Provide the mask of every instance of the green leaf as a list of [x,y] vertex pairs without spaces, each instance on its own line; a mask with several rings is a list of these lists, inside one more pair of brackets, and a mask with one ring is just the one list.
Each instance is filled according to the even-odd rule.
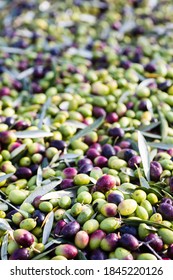
[[87,260],[86,256],[84,254],[81,250],[78,250],[78,252],[77,259],[80,260]]
[[54,134],[53,133],[41,130],[26,130],[24,131],[20,131],[14,132],[17,138],[25,139],[26,138],[33,138],[31,139],[38,138],[50,137]]
[[9,173],[9,174],[1,176],[0,177],[0,182],[4,181],[5,180],[6,180],[11,177],[14,173]]
[[42,183],[42,170],[41,166],[39,166],[37,171],[36,184],[37,187],[40,187]]
[[8,233],[4,235],[1,247],[1,260],[7,260],[8,258],[7,259],[8,253],[7,251],[8,247]]
[[139,130],[138,132],[138,143],[139,151],[141,158],[142,162],[145,175],[148,181],[150,181],[150,156],[148,150],[147,144],[145,139],[141,132]]
[[18,212],[19,212],[24,216],[22,217],[28,218],[28,213],[25,211],[18,208],[12,204],[8,201],[3,199],[0,197],[0,200],[4,202],[4,203],[8,205],[14,209]]
[[42,239],[42,243],[45,244],[46,244],[47,241],[50,236],[53,225],[54,219],[54,213],[52,210],[46,217],[46,222],[44,226]]
[[127,175],[131,177],[134,177],[134,172],[131,168],[125,167],[123,167],[119,170],[122,170],[120,171]]
[[173,148],[173,144],[168,144],[161,142],[147,142],[147,144],[151,147],[160,149],[167,150]]
[[135,185],[130,183],[124,183],[122,184],[118,187],[118,191],[119,190],[125,194],[130,194],[135,191],[138,186]]
[[6,219],[0,218],[0,229],[6,231],[12,231],[12,229],[10,225],[7,221]]
[[61,179],[54,181],[46,185],[42,186],[41,186],[37,188],[26,198],[22,204],[22,205],[27,202],[28,203],[32,203],[34,199],[38,196],[42,196],[46,194],[52,190],[58,185],[61,183],[62,179]]
[[157,139],[161,139],[163,138],[159,135],[153,134],[155,133],[150,133],[142,131],[141,130],[142,135],[146,136],[145,137]]
[[38,124],[38,128],[41,129],[43,123],[44,117],[45,119],[46,112],[49,107],[51,103],[51,98],[49,97],[43,106],[42,109],[40,116],[39,123]]
[[150,189],[150,186],[147,181],[143,176],[140,176],[139,178],[141,187],[145,189]]
[[26,151],[26,144],[23,144],[21,145],[15,149],[11,152],[11,158],[9,159],[13,159],[14,158],[25,151]]
[[69,213],[68,213],[66,210],[65,215],[68,219],[69,220],[71,221],[75,221],[74,217]]
[[165,225],[164,224],[151,221],[148,220],[138,219],[131,217],[129,218],[122,218],[122,222],[126,223],[125,224],[137,226],[141,223],[144,223],[150,226],[152,226],[156,228],[166,228],[172,231],[173,231],[173,229],[169,227],[168,227]]
[[87,125],[81,122],[74,120],[67,120],[67,122],[66,120],[64,124],[70,125],[78,129],[84,129],[88,126]]
[[85,128],[82,130],[81,130],[75,135],[70,139],[69,143],[70,145],[73,141],[85,136],[86,135],[95,129],[96,129],[103,123],[104,119],[104,117],[101,117],[99,118],[90,125]]
[[153,122],[155,123],[151,123],[150,125],[142,125],[137,129],[144,132],[149,131],[155,128],[160,125],[160,122]]
[[67,195],[67,196],[71,197],[75,197],[76,191],[77,190],[69,190],[71,191],[67,190],[59,190],[61,191],[56,191],[50,192],[46,194],[41,197],[41,200],[47,200],[56,198],[60,198]]

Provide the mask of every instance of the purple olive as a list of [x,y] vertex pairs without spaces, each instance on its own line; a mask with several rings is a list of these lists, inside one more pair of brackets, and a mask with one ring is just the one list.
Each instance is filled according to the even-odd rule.
[[123,200],[124,200],[123,196],[116,193],[112,191],[112,192],[108,194],[107,199],[108,202],[111,203],[115,203],[117,205]]
[[64,151],[64,150],[67,145],[64,141],[60,140],[52,140],[50,143],[50,147],[54,147],[58,149],[59,150]]
[[27,248],[19,248],[15,250],[9,258],[9,260],[29,260],[30,256],[29,251]]
[[55,238],[59,236],[61,233],[62,228],[67,224],[64,220],[59,220],[56,224],[54,230],[54,236]]
[[167,203],[171,205],[173,205],[173,200],[172,199],[168,197],[165,197],[161,199],[161,203]]
[[103,108],[99,107],[93,107],[93,116],[97,118],[101,117],[102,116],[106,116],[106,112]]
[[113,137],[116,138],[118,137],[121,138],[124,136],[124,130],[121,128],[113,127],[115,128],[110,128],[108,131],[108,135]]
[[141,157],[137,155],[134,156],[133,156],[129,159],[128,163],[128,167],[133,168],[131,169],[135,169],[137,164],[137,166],[139,166],[141,162]]
[[86,154],[89,159],[93,160],[100,155],[100,151],[99,153],[96,149],[92,148],[89,148]]
[[150,243],[148,244],[157,252],[158,252],[162,251],[163,247],[163,245],[164,245],[162,240],[158,235],[154,233],[151,233],[145,237],[144,242]]
[[135,226],[128,225],[124,225],[119,229],[121,230],[119,230],[121,234],[127,233],[132,235],[136,237],[138,232],[137,233],[137,228],[133,227]]
[[94,163],[96,167],[97,166],[101,168],[106,167],[107,167],[108,161],[108,159],[106,157],[102,156],[98,156],[94,159]]
[[162,215],[163,219],[170,221],[172,221],[173,219],[173,206],[171,204],[167,203],[161,203],[158,208],[157,211]]
[[33,176],[31,169],[27,167],[18,167],[17,171],[15,172],[15,176],[16,175],[18,179],[27,179],[31,178],[32,174]]
[[104,144],[106,145],[103,145],[101,154],[103,154],[101,155],[107,158],[111,158],[110,157],[115,155],[115,149],[111,146],[113,145],[108,144]]
[[83,158],[79,160],[77,164],[79,168],[83,165],[88,164],[92,164],[92,163],[91,159],[87,158]]
[[74,246],[70,244],[61,244],[57,246],[55,250],[55,254],[58,256],[59,255],[61,255],[67,258],[68,259],[73,259],[77,256],[78,252],[77,248]]
[[160,177],[161,173],[162,175],[163,169],[160,163],[156,161],[152,161],[150,164],[150,175],[152,180],[154,181],[158,181]]
[[60,184],[60,189],[65,189],[73,187],[73,179],[63,179],[61,183]]
[[99,229],[97,230],[90,235],[89,246],[89,248],[93,250],[99,248],[100,246],[101,241],[106,235],[106,234],[103,230]]
[[171,259],[173,259],[173,244],[170,244],[168,247],[167,252],[167,256]]
[[93,148],[96,149],[100,154],[102,150],[102,145],[101,147],[100,143],[96,142],[98,143],[94,143],[89,147],[91,148]]
[[41,226],[45,218],[45,213],[44,213],[39,210],[35,210],[33,214],[32,215],[32,219],[33,217],[36,221],[38,226]]
[[76,221],[72,221],[70,222],[65,225],[64,226],[61,231],[61,235],[65,238],[73,238],[80,229],[80,224]]
[[119,244],[126,249],[132,251],[136,250],[139,246],[139,242],[137,238],[131,234],[127,233],[124,233],[121,237],[119,241]]
[[79,173],[89,174],[89,173],[93,168],[93,164],[86,164],[82,165],[78,170],[78,174]]
[[105,251],[102,250],[98,248],[98,249],[93,250],[90,255],[90,258],[88,259],[93,260],[104,260],[108,258],[108,257]]
[[34,240],[34,236],[28,231],[24,229],[16,229],[13,234],[15,241],[20,245],[26,248],[26,247],[30,247],[33,244]]
[[119,238],[117,234],[115,233],[110,233],[108,234],[101,240],[100,247],[102,250],[110,252],[114,250],[115,250],[115,249],[117,246]]
[[32,203],[35,208],[38,208],[40,203],[42,202],[41,199],[42,196],[38,196],[36,197],[35,197]]
[[70,179],[74,178],[77,173],[77,172],[76,168],[72,167],[68,167],[63,170],[63,174],[66,179]]
[[99,191],[103,192],[104,193],[108,191],[113,188],[116,184],[116,180],[114,176],[105,174],[106,175],[104,175],[97,180],[96,186],[96,190]]
[[107,122],[111,124],[118,121],[119,117],[118,116],[115,112],[110,112],[112,113],[107,114],[106,119]]

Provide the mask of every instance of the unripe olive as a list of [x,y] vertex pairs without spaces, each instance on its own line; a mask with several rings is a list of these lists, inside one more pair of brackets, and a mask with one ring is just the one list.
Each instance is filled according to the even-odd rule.
[[119,260],[133,260],[133,257],[131,253],[127,250],[121,247],[117,247],[119,248],[116,248],[114,253],[114,257]]
[[91,219],[87,221],[83,224],[83,225],[82,229],[89,234],[90,234],[96,231],[99,227],[99,222],[95,219]]
[[118,228],[120,227],[120,223],[119,219],[112,217],[107,217],[109,218],[105,218],[100,224],[100,229],[101,229],[106,232],[109,233],[113,232]]
[[137,202],[135,200],[131,199],[126,199],[119,203],[118,208],[119,213],[124,216],[126,216],[131,215],[134,211],[135,213],[135,211],[137,207]]

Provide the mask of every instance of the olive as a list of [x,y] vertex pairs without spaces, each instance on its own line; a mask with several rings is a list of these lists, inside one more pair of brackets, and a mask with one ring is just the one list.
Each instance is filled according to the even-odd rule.
[[87,232],[83,230],[81,230],[77,232],[75,236],[74,243],[77,248],[82,249],[83,249],[88,245],[89,241],[89,236]]
[[111,175],[104,175],[98,179],[96,183],[96,190],[104,193],[108,191],[113,188],[116,184],[116,182],[115,177],[114,177]]
[[104,251],[99,248],[92,250],[91,254],[90,255],[90,260],[104,260],[108,258],[108,257],[105,251]]
[[146,242],[157,252],[158,252],[162,251],[163,247],[163,245],[164,245],[162,240],[158,235],[154,233],[151,233],[145,237],[144,240]]
[[9,260],[29,260],[30,256],[29,250],[26,248],[19,248],[17,249],[13,252],[9,258]]
[[33,234],[32,234],[28,231],[24,229],[16,229],[13,233],[14,238],[17,243],[22,246],[28,248],[26,247],[30,247],[33,243],[34,241],[34,237]]
[[171,204],[164,202],[165,203],[160,203],[159,208],[158,206],[158,211],[162,216],[162,217],[166,220],[172,221],[173,219],[173,206]]
[[99,229],[95,231],[90,235],[89,244],[90,249],[94,250],[95,249],[99,248],[101,241],[106,235],[106,234],[103,230]]
[[119,241],[120,245],[121,246],[126,249],[132,251],[136,250],[139,246],[139,242],[137,238],[131,234],[127,233],[124,233],[121,237]]
[[58,257],[60,255],[66,257],[68,259],[73,259],[77,256],[78,252],[77,248],[73,245],[69,244],[62,244],[58,245],[55,249],[55,253]]
[[57,221],[57,222],[54,228],[54,237],[56,237],[60,235],[61,233],[62,228],[66,225],[66,222],[64,220],[61,220]]
[[45,218],[45,214],[39,210],[35,210],[33,214],[32,213],[32,218],[36,220],[38,226],[41,226]]
[[73,221],[69,222],[63,226],[60,232],[63,237],[66,238],[73,238],[80,229],[80,224],[76,221]]
[[102,250],[109,252],[114,251],[117,246],[119,238],[117,234],[115,233],[110,233],[108,234],[101,240],[100,247]]

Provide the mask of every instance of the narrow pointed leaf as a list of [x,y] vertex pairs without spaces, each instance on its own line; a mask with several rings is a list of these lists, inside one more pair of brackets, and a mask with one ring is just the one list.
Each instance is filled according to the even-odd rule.
[[39,123],[38,124],[38,128],[41,129],[43,122],[44,119],[46,115],[46,112],[51,103],[51,98],[49,97],[43,106],[42,109],[40,116]]
[[153,149],[150,153],[150,162],[153,161],[153,160],[157,154],[157,149]]
[[118,103],[123,103],[127,100],[125,99],[132,93],[129,91],[125,91],[120,97],[118,101]]
[[143,132],[141,132],[143,136],[150,138],[158,139],[162,139],[163,138],[159,135],[152,133],[150,133],[142,131]]
[[69,220],[71,221],[75,221],[74,217],[69,213],[68,213],[66,210],[65,215],[68,219]]
[[0,200],[4,202],[4,203],[8,205],[14,209],[18,212],[19,212],[26,218],[28,218],[28,213],[25,211],[18,208],[12,204],[8,201],[3,199],[0,197]]
[[48,214],[48,218],[46,222],[43,230],[42,243],[45,244],[46,244],[47,241],[50,236],[51,231],[53,226],[54,216],[54,212],[52,211]]
[[12,229],[10,225],[7,221],[6,219],[0,218],[0,229],[3,230],[7,231],[5,230],[10,231],[12,230]]
[[32,203],[34,199],[38,196],[42,196],[46,194],[52,190],[58,185],[61,183],[62,179],[61,179],[54,181],[46,185],[39,187],[35,190],[26,198],[22,204],[27,202],[28,203]]
[[165,150],[169,150],[169,149],[173,148],[173,144],[169,144],[161,142],[147,142],[147,144],[151,147]]
[[55,198],[60,198],[67,195],[67,196],[71,197],[75,197],[75,196],[76,191],[74,190],[69,191],[67,190],[63,191],[65,190],[61,190],[59,191],[54,191],[46,194],[41,197],[41,200],[47,200]]
[[42,182],[42,170],[41,166],[39,166],[37,172],[36,183],[37,187],[40,187]]
[[1,182],[11,177],[14,173],[9,173],[9,174],[1,176],[0,177],[0,182]]
[[82,130],[81,130],[75,135],[70,139],[69,143],[70,145],[73,141],[85,136],[86,135],[90,132],[96,129],[103,123],[104,119],[104,117],[101,117],[99,118],[90,125],[85,128]]
[[121,169],[121,173],[122,172],[127,175],[131,177],[134,177],[134,171],[130,168],[126,167],[122,167]]
[[19,131],[15,132],[16,137],[19,138],[23,139],[28,138],[33,138],[31,139],[38,138],[51,137],[53,134],[50,132],[45,131],[41,130],[26,130],[24,131]]
[[8,233],[4,235],[1,247],[1,260],[7,260],[8,258],[7,259],[8,251],[7,253],[8,243]]
[[11,154],[11,159],[15,158],[17,156],[21,153],[25,151],[26,151],[26,144],[23,144],[21,145],[17,148],[12,151]]
[[150,125],[141,125],[138,129],[141,131],[146,132],[151,130],[155,128],[160,125],[160,122],[153,122],[155,123],[151,123]]
[[138,145],[139,151],[141,158],[142,162],[145,175],[148,181],[150,181],[150,156],[148,150],[147,144],[145,139],[141,132],[139,130],[138,132]]
[[131,225],[138,226],[141,222],[146,224],[150,226],[152,226],[156,228],[166,228],[172,231],[173,231],[173,229],[161,223],[154,222],[149,220],[136,219],[134,216],[134,218],[132,217],[128,218],[123,218],[122,221],[123,222],[126,224]]
[[74,120],[68,120],[63,124],[71,125],[76,128],[83,129],[87,127],[87,125],[81,122]]
[[80,260],[87,260],[86,256],[84,254],[81,250],[78,250],[78,252],[77,259]]
[[158,111],[161,124],[161,137],[163,142],[166,137],[167,137],[168,133],[168,123],[162,112],[159,110]]

